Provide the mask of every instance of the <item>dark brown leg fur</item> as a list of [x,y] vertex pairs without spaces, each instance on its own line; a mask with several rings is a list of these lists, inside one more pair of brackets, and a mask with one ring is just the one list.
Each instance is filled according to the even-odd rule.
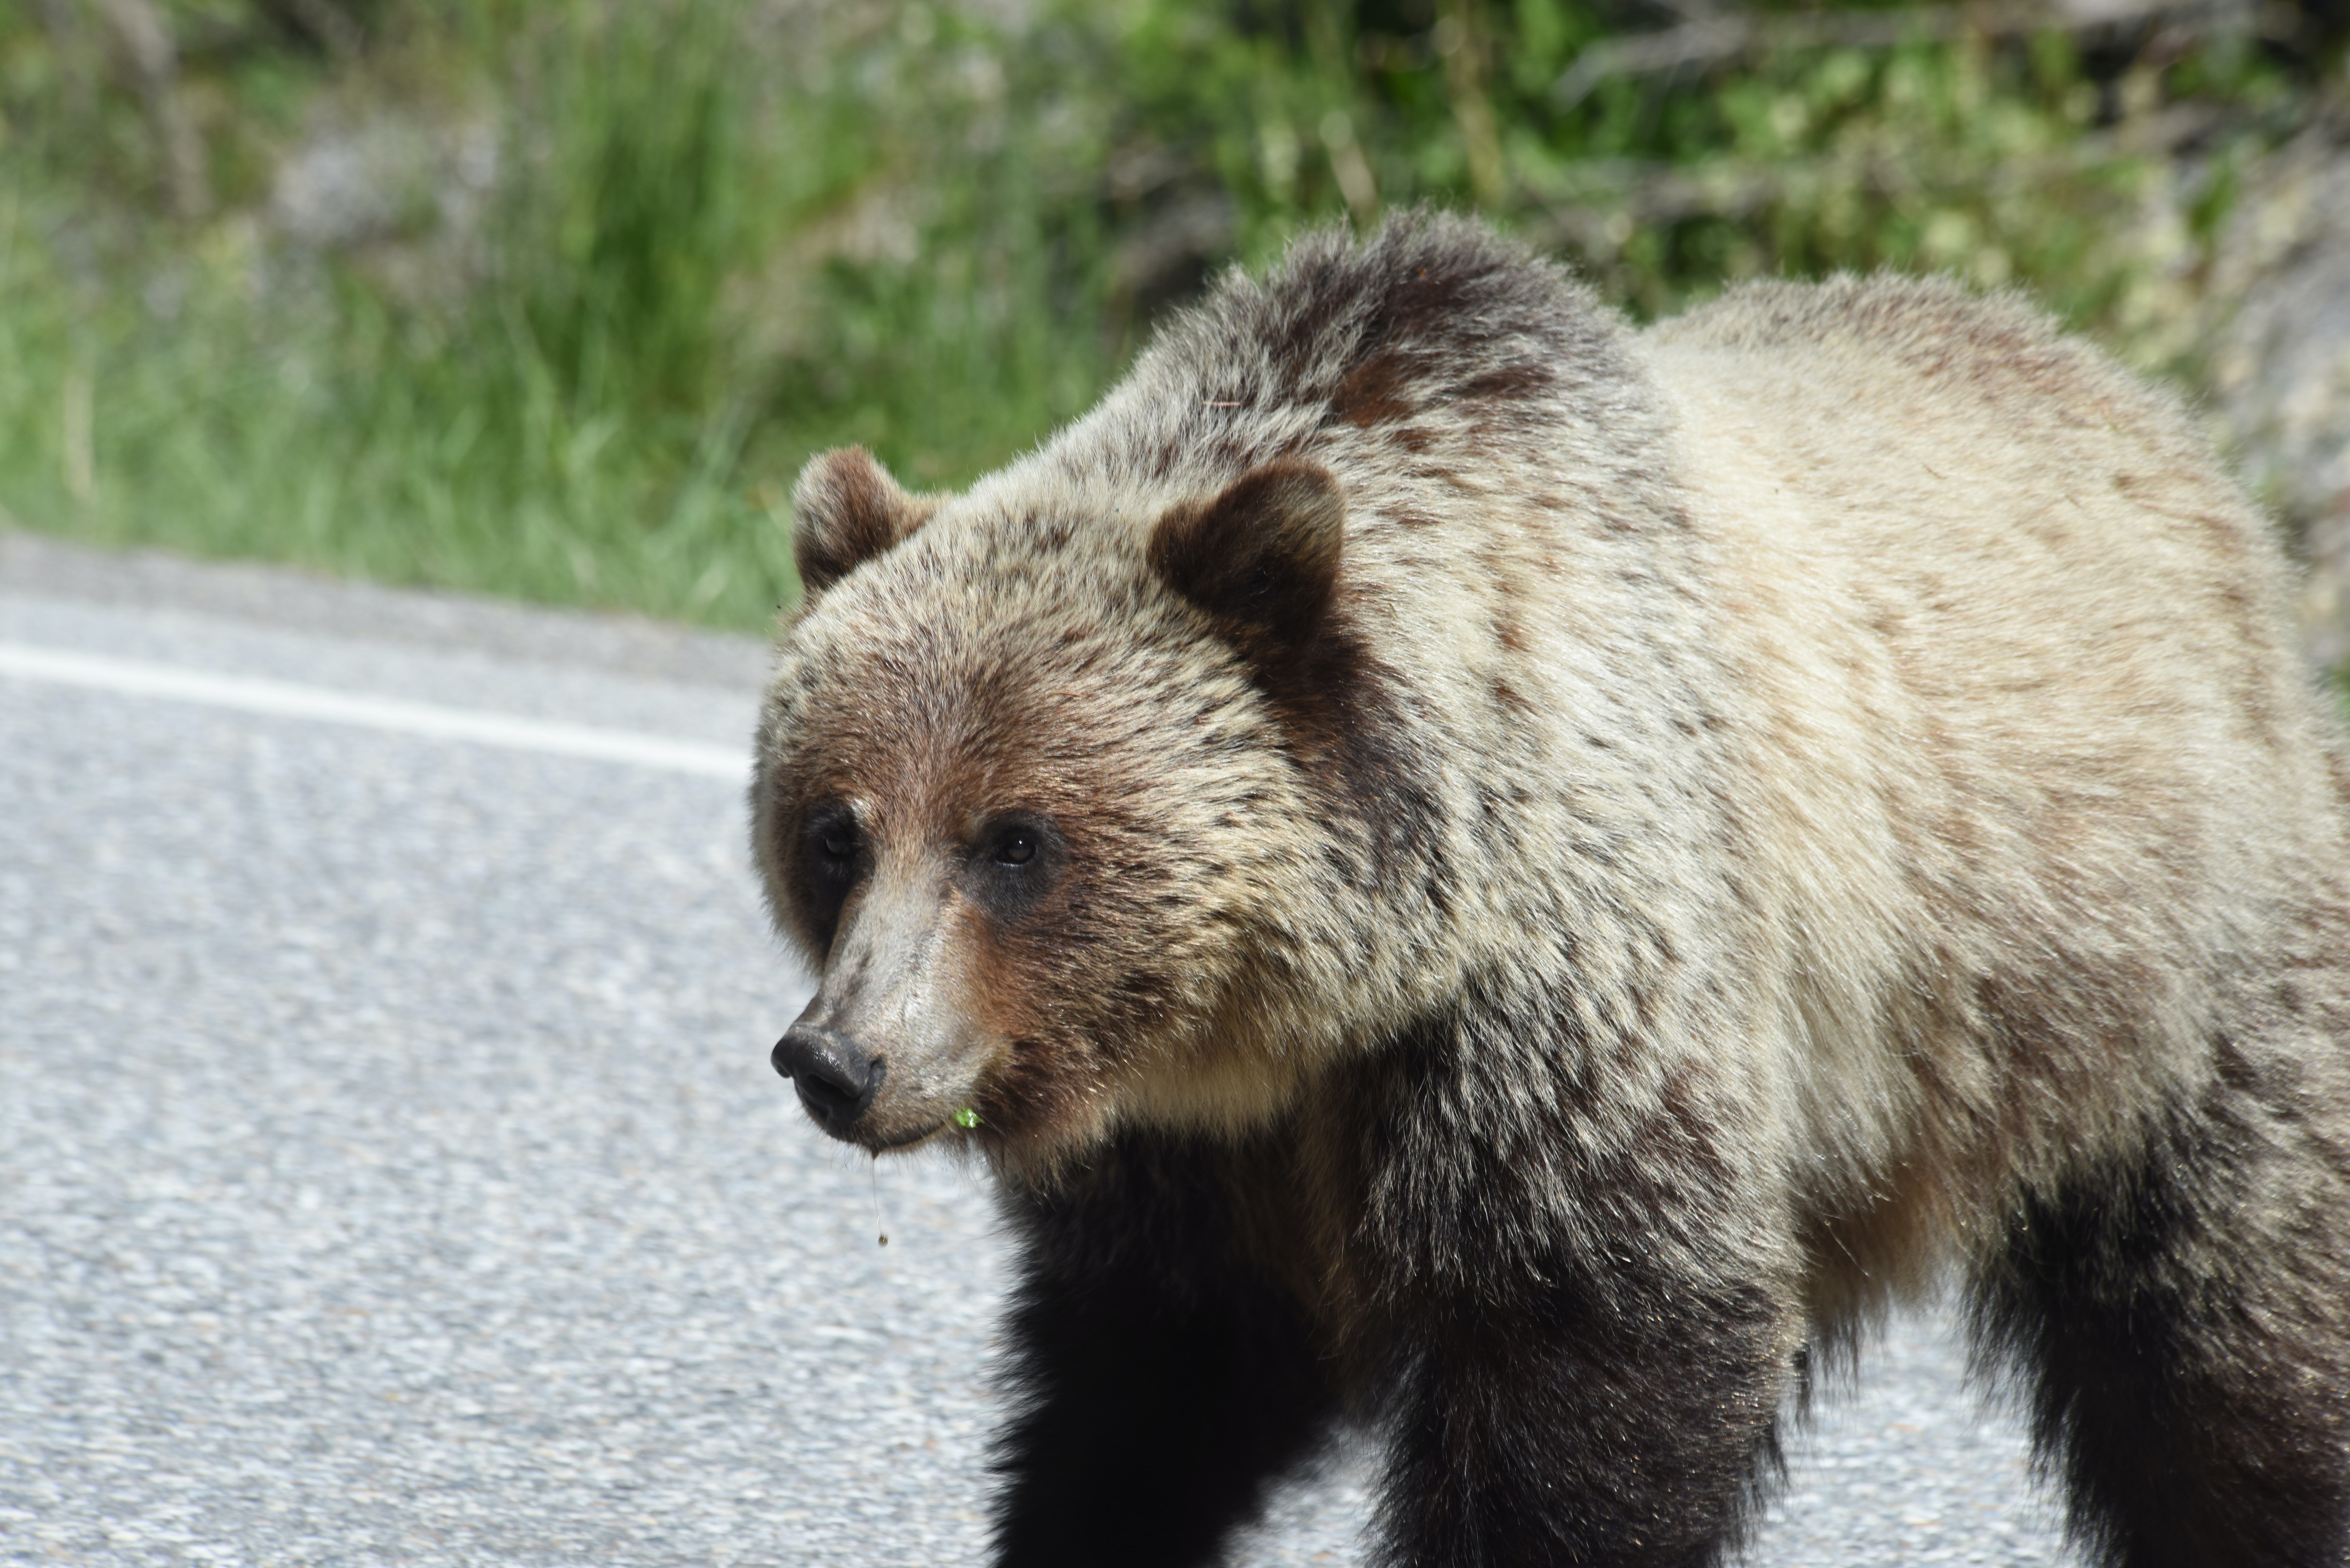
[[[1357,1264],[1379,1301],[1367,1334],[1383,1345],[1389,1381],[1382,1405],[1388,1451],[1378,1562],[1388,1568],[1546,1568],[1550,1565],[1694,1565],[1719,1562],[1751,1521],[1759,1481],[1775,1474],[1775,1417],[1794,1385],[1801,1335],[1792,1291],[1773,1277],[1788,1250],[1775,1243],[1775,1191],[1751,1173],[1711,1082],[1690,1072],[1642,1109],[1596,1092],[1580,1077],[1598,1051],[1573,1022],[1505,996],[1417,1029],[1350,1074],[1349,1099],[1334,1095],[1341,1125],[1360,1128],[1366,1189]],[[1539,1091],[1516,1100],[1492,1092],[1496,1074]]]
[[1299,1312],[1237,1258],[1226,1178],[1216,1150],[1175,1140],[1128,1134],[1053,1199],[1016,1200],[1010,1210],[1027,1244],[1027,1267],[1009,1320],[1014,1382],[1026,1407],[998,1439],[994,1466],[1005,1481],[996,1530],[999,1562],[1008,1568],[1183,1568],[1215,1561],[1228,1533],[1258,1514],[1266,1483],[1310,1459],[1326,1435],[1336,1407]]
[[2010,1220],[2003,1260],[1977,1286],[1974,1325],[1987,1352],[2009,1357],[2025,1372],[2036,1444],[2068,1491],[2074,1533],[2106,1568],[2340,1568],[2350,1560],[2350,1458],[2345,1457],[2345,1405],[2350,1397],[2350,1272],[2345,1258],[2344,1172],[2325,1155],[2325,1130],[2304,1126],[2291,1086],[2263,1085],[2223,1046],[2230,1066],[2198,1112],[2157,1129],[2131,1168],[2086,1173],[2059,1191],[2028,1199]]
[[1777,1472],[1773,1415],[1794,1376],[1792,1364],[1778,1355],[1777,1314],[1761,1292],[1724,1294],[1716,1287],[1652,1295],[1633,1263],[1607,1285],[1613,1306],[1564,1283],[1534,1312],[1503,1314],[1466,1305],[1445,1318],[1446,1333],[1412,1352],[1397,1401],[1383,1506],[1384,1563],[1393,1568],[1544,1568],[1561,1563],[1690,1567],[1715,1563],[1742,1538],[1761,1478]]

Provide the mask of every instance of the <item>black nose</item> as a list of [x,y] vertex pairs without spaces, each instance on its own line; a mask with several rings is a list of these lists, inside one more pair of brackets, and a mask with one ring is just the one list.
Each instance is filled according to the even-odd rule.
[[775,1045],[770,1060],[777,1072],[792,1079],[804,1107],[829,1131],[843,1132],[868,1108],[883,1077],[884,1063],[867,1054],[847,1034],[821,1026],[796,1022]]

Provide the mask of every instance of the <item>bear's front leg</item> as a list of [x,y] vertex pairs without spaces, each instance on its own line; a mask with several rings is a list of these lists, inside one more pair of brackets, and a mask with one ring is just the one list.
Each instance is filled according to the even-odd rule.
[[993,1467],[1004,1481],[994,1533],[1003,1568],[1181,1568],[1213,1562],[1229,1532],[1258,1513],[1266,1483],[1306,1459],[1326,1436],[1336,1407],[1296,1303],[1256,1273],[1235,1251],[1229,1175],[1220,1151],[1203,1144],[1128,1134],[1062,1192],[1014,1199],[1008,1215],[1025,1243],[1025,1267],[1007,1324],[1011,1380],[1024,1407],[997,1438]]
[[1758,1469],[1773,1455],[1775,1415],[1794,1376],[1791,1315],[1765,1289],[1662,1279],[1648,1262],[1627,1256],[1613,1277],[1596,1281],[1561,1265],[1538,1294],[1501,1306],[1470,1297],[1414,1301],[1398,1339],[1378,1561],[1388,1568],[1544,1568],[1552,1564],[1692,1566],[1715,1563],[1739,1538]]

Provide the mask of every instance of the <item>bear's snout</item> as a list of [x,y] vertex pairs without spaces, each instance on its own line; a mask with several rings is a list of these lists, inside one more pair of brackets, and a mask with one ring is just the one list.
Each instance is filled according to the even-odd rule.
[[872,1103],[886,1070],[884,1062],[867,1054],[847,1033],[804,1021],[795,1023],[776,1044],[770,1059],[777,1073],[792,1079],[803,1106],[827,1132],[845,1137]]

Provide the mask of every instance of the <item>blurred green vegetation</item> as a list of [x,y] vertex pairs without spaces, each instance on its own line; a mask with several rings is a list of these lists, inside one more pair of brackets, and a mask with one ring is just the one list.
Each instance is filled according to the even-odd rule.
[[1893,265],[2025,285],[2138,362],[2192,372],[2194,293],[2243,164],[2294,130],[2341,48],[2331,5],[2104,4],[2094,26],[2051,5],[1674,6],[1584,0],[1001,0],[936,5],[787,0],[42,0],[0,17],[0,521],[99,540],[295,560],[344,572],[755,627],[792,593],[785,494],[809,452],[861,441],[918,486],[962,483],[1086,408],[1170,307],[1231,261],[1262,261],[1304,227],[1419,201],[1472,207],[1576,263],[1638,317],[1666,313],[1744,275]]

